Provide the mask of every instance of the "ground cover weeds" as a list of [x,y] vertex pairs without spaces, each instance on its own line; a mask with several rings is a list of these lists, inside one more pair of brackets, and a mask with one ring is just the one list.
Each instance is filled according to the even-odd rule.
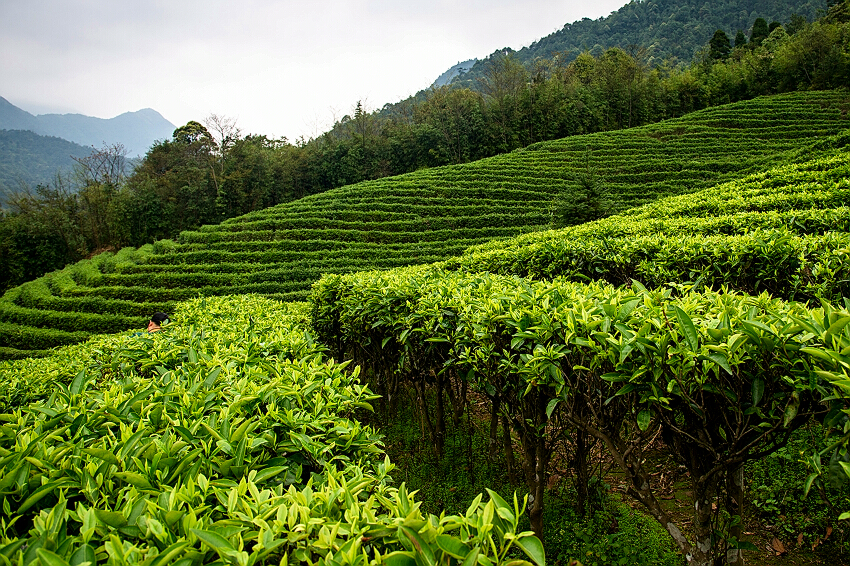
[[850,484],[843,481],[843,472],[835,457],[824,480],[806,493],[805,485],[811,471],[805,464],[806,458],[812,451],[822,449],[827,435],[819,423],[812,423],[794,434],[787,445],[770,456],[747,464],[748,498],[751,502],[754,516],[767,527],[771,534],[798,547],[815,549],[827,547],[838,556],[850,556],[850,532],[845,521],[835,522],[836,509],[845,510],[850,508]]
[[[397,467],[392,476],[417,492],[424,509],[429,512],[461,513],[484,485],[502,493],[527,492],[523,482],[509,483],[504,454],[489,452],[486,416],[465,422],[462,427],[473,432],[450,427],[446,432],[445,452],[443,458],[435,459],[432,449],[424,443],[418,416],[408,403],[391,419],[381,419],[380,429],[385,433],[388,454]],[[570,565],[573,557],[579,557],[585,566],[629,565],[654,566],[681,566],[683,561],[669,535],[652,519],[614,499],[604,482],[599,481],[594,492],[593,512],[582,515],[576,508],[577,493],[570,474],[546,492],[546,504],[543,521],[545,525],[543,542],[549,562],[563,566]],[[524,517],[521,524],[528,529],[528,520]]]

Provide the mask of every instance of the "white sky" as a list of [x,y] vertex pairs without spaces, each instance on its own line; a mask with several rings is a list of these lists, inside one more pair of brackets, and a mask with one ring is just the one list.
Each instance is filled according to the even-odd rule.
[[461,60],[484,57],[500,47],[519,49],[577,19],[605,16],[628,2],[624,0],[598,0],[591,2],[543,0],[436,0],[428,3],[381,0],[136,0],[0,0],[0,95],[32,114],[74,112],[105,118],[150,107],[178,126],[214,113],[235,119],[243,132],[294,138],[319,134],[363,99],[370,110],[406,97],[430,85],[443,72]]

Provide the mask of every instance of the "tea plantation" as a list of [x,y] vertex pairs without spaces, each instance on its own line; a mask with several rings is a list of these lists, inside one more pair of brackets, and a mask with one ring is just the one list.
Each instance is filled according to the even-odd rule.
[[669,196],[693,192],[777,164],[805,160],[813,154],[812,143],[848,128],[850,101],[846,93],[831,91],[780,95],[707,110],[651,126],[542,143],[505,155],[461,166],[424,170],[406,175],[352,185],[181,234],[177,242],[163,241],[136,250],[126,249],[114,255],[104,254],[13,289],[0,299],[0,355],[9,358],[31,355],[55,346],[78,342],[93,334],[143,327],[150,312],[172,309],[177,302],[194,297],[254,292],[282,300],[304,300],[312,284],[324,273],[342,273],[434,262],[458,255],[469,246],[548,228],[552,198],[563,188],[576,184],[576,176],[592,164],[612,192],[614,212]]
[[353,372],[327,358],[305,329],[305,306],[246,296],[195,300],[178,307],[173,324],[160,334],[106,336],[59,352],[52,358],[14,362],[3,367],[0,424],[0,561],[4,564],[78,565],[87,564],[286,564],[291,561],[318,564],[418,564],[421,555],[431,564],[459,560],[501,563],[526,557],[520,564],[546,566],[541,543],[532,533],[517,529],[524,505],[515,498],[510,504],[493,492],[485,504],[479,496],[462,516],[435,516],[422,513],[414,496],[388,480],[394,466],[383,456],[379,433],[355,419],[375,397]]
[[[172,241],[95,257],[6,292],[0,304],[4,356],[45,355],[0,363],[0,563],[55,565],[107,564],[288,564],[423,566],[544,566],[553,562],[543,518],[556,470],[569,467],[577,510],[598,508],[593,486],[603,462],[622,476],[628,494],[657,524],[685,563],[706,565],[756,549],[745,531],[744,465],[776,454],[801,429],[817,419],[825,432],[802,458],[811,465],[805,491],[826,493],[832,481],[850,478],[850,318],[845,299],[849,294],[850,160],[846,93],[816,92],[765,98],[697,113],[653,126],[542,143],[498,158],[350,186],[189,232]],[[443,459],[447,435],[488,435],[488,451],[529,495],[511,497],[488,490],[459,512],[432,515],[398,482],[371,413],[392,419],[402,404],[411,412],[427,449]],[[560,188],[575,183],[588,157],[613,192],[617,215],[562,230],[548,231],[550,201]],[[686,518],[669,510],[653,460],[675,461],[690,492]],[[844,489],[829,532],[846,542],[850,497]],[[155,335],[140,331],[154,310],[168,310],[174,321]],[[636,563],[629,554],[610,556],[597,563]],[[561,565],[576,555],[556,554]]]

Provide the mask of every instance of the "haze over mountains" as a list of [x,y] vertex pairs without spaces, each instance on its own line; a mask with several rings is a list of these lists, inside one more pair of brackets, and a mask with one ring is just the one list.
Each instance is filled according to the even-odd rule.
[[53,181],[58,173],[66,174],[72,171],[76,158],[84,158],[91,154],[92,149],[54,136],[42,136],[31,131],[0,129],[0,203],[2,203],[4,194],[16,191],[24,186],[32,188],[38,185],[48,185]]
[[58,137],[85,146],[100,147],[119,143],[123,144],[130,157],[143,156],[154,141],[171,138],[175,126],[155,110],[148,108],[132,112],[126,112],[110,119],[105,119],[77,114],[54,114],[34,115],[17,107],[4,98],[0,97],[0,130],[27,130],[40,135]]

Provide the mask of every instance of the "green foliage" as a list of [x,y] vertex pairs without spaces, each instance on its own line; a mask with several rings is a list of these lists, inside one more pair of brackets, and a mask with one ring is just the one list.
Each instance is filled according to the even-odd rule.
[[[546,566],[540,540],[518,529],[524,506],[515,496],[511,504],[491,490],[486,504],[480,494],[461,515],[426,515],[404,486],[389,486],[392,464],[384,457],[377,432],[355,420],[375,396],[358,382],[358,373],[326,359],[305,328],[305,308],[248,296],[226,299],[202,299],[180,306],[172,323],[153,336],[113,335],[76,348],[75,364],[60,356],[8,363],[2,369],[5,381],[17,382],[18,396],[2,397],[11,401],[0,418],[0,552],[8,564],[59,563],[159,564],[177,558],[199,564],[251,564],[294,561],[322,564],[444,564],[459,560]],[[39,379],[48,391],[32,392]]]
[[[381,427],[387,443],[387,452],[396,466],[392,476],[417,492],[424,510],[431,512],[462,513],[484,484],[502,493],[519,488],[508,484],[505,474],[505,463],[502,457],[495,458],[487,448],[488,437],[478,424],[470,423],[472,434],[466,431],[467,424],[447,431],[446,450],[443,458],[436,460],[423,441],[416,414],[408,407],[401,407],[389,422]],[[550,561],[571,565],[571,557],[580,557],[584,565],[622,564],[680,566],[682,560],[668,534],[652,519],[610,499],[605,491],[608,486],[599,484],[597,510],[591,515],[581,516],[575,510],[576,492],[570,488],[548,490],[544,518],[545,528],[543,541]]]
[[[730,40],[723,30],[717,30],[709,42],[709,57],[716,60],[725,59],[730,54],[732,47]],[[736,47],[738,42],[736,38]]]
[[[203,296],[258,292],[286,300],[304,300],[312,283],[324,273],[339,273],[441,261],[461,254],[470,246],[537,230],[551,223],[550,204],[556,194],[604,171],[604,180],[595,186],[608,191],[612,214],[661,197],[706,188],[778,162],[798,162],[833,150],[838,141],[822,138],[811,148],[812,138],[841,131],[848,124],[841,110],[846,95],[839,92],[816,92],[766,98],[694,114],[656,126],[572,138],[533,145],[528,149],[471,164],[423,170],[403,176],[344,187],[186,232],[176,240],[161,240],[151,246],[100,255],[45,278],[36,288],[1,300],[15,306],[1,311],[33,326],[45,327],[61,319],[66,330],[73,324],[66,313],[74,311],[100,315],[84,322],[90,330],[105,329],[109,316],[144,317],[157,310],[169,311],[174,302]],[[791,211],[809,207],[788,198],[728,219],[719,212],[697,230],[691,220],[648,220],[641,229],[595,234],[593,226],[572,244],[589,244],[574,253],[591,255],[585,277],[607,276],[613,268],[600,238],[623,238],[639,233],[647,237],[636,244],[626,241],[622,247],[640,261],[642,244],[649,253],[662,247],[676,229],[700,233],[679,243],[694,253],[681,257],[668,253],[669,268],[653,272],[648,261],[642,264],[652,277],[644,282],[695,281],[713,260],[699,235],[734,234],[757,229],[765,230],[761,245],[756,238],[717,242],[719,252],[731,258],[777,256],[779,249],[821,257],[828,268],[803,277],[800,294],[830,293],[842,279],[840,255],[829,256],[841,240],[833,235],[799,240],[794,234],[821,234],[832,226],[846,226],[845,214],[827,203],[812,205],[821,212]],[[729,275],[741,278],[755,291],[780,289],[779,279],[795,276],[796,255],[783,260],[794,265],[768,261],[756,272],[743,260]],[[790,226],[792,234],[774,244],[769,242],[773,230]],[[597,202],[582,206],[595,215],[605,208]],[[528,273],[545,275],[541,264],[529,263]],[[126,328],[139,327],[137,320],[126,319]],[[752,128],[759,128],[759,137],[745,135]],[[662,209],[652,209],[663,218],[669,215]]]
[[588,147],[585,157],[585,168],[576,175],[574,184],[561,189],[553,201],[551,206],[552,228],[561,228],[572,225],[585,223],[602,218],[608,215],[613,203],[612,194],[606,184],[605,180],[600,176],[596,167],[591,165],[591,155]]
[[[31,187],[50,184],[58,174],[71,174],[74,164],[73,157],[81,158],[90,154],[92,149],[57,137],[39,135],[31,131],[0,129],[0,194],[15,192],[22,182]],[[0,196],[0,203],[6,200]]]
[[813,424],[796,432],[786,446],[768,457],[748,464],[746,471],[748,482],[748,498],[752,503],[756,516],[772,527],[776,535],[784,539],[794,539],[802,533],[805,546],[818,546],[822,543],[828,544],[837,553],[846,553],[850,544],[850,532],[844,522],[838,522],[836,510],[844,510],[850,506],[850,482],[841,482],[835,487],[827,480],[812,487],[806,495],[805,484],[810,471],[804,461],[811,453],[824,448],[825,433],[821,426]]
[[[531,68],[536,60],[552,57],[554,53],[562,53],[574,58],[579,54],[591,49],[602,51],[614,47],[625,49],[633,45],[646,50],[646,57],[650,64],[661,65],[666,61],[672,65],[689,63],[694,55],[710,40],[714,30],[749,30],[755,18],[785,22],[794,14],[800,14],[813,21],[824,7],[823,1],[792,1],[736,0],[732,2],[720,1],[709,3],[694,1],[656,0],[650,2],[630,2],[607,16],[596,19],[585,18],[579,21],[567,23],[562,28],[514,53],[517,60]],[[455,83],[474,84],[486,65],[486,59],[477,63],[471,71],[455,79]],[[496,51],[493,56],[498,56],[502,51]]]
[[[800,352],[820,352],[826,338],[807,329],[821,327],[828,311],[808,311],[799,304],[721,293],[686,293],[677,298],[668,290],[649,291],[636,284],[632,290],[562,281],[532,282],[486,274],[449,273],[431,267],[326,277],[314,287],[312,318],[317,333],[341,358],[349,356],[371,372],[378,390],[391,388],[394,376],[415,386],[420,375],[436,372],[456,374],[489,399],[500,398],[528,463],[546,452],[549,439],[537,433],[559,416],[578,430],[606,438],[606,446],[631,480],[635,496],[675,538],[679,532],[652,496],[641,454],[651,436],[660,431],[671,454],[687,467],[698,501],[712,501],[723,492],[716,475],[730,466],[781,448],[787,435],[812,415],[816,403],[827,395],[827,386],[815,377],[815,369],[826,367],[813,353],[806,364],[800,364]],[[693,514],[697,541],[713,540],[711,510],[698,503]],[[547,474],[527,475],[528,489],[536,498],[530,512],[532,524],[539,534],[542,526],[535,523]],[[677,540],[683,552],[702,552],[685,541]],[[843,310],[834,316],[850,318]]]
[[770,32],[767,21],[762,17],[756,19],[752,27],[749,43],[755,46],[760,46],[762,43],[768,36]]
[[[580,29],[593,28],[612,39],[610,46],[594,42],[561,49],[549,49],[529,60],[505,50],[483,61],[464,78],[475,90],[454,85],[433,90],[372,113],[360,102],[325,134],[310,140],[274,140],[261,135],[243,136],[232,121],[213,116],[207,120],[209,129],[194,121],[177,129],[172,139],[155,145],[124,183],[86,173],[72,200],[77,208],[69,212],[48,199],[36,199],[64,222],[44,222],[41,215],[17,211],[0,226],[0,250],[9,274],[0,273],[0,284],[14,284],[104,249],[143,245],[188,230],[334,188],[438,166],[463,163],[511,151],[547,140],[626,128],[676,118],[695,110],[780,92],[847,87],[850,83],[848,28],[835,5],[825,17],[809,25],[798,17],[789,22],[789,35],[775,22],[754,25],[755,40],[731,53],[721,20],[733,23],[728,29],[745,29],[755,13],[724,2],[701,5],[696,19],[690,7],[668,2],[634,3],[611,16],[619,29],[613,33],[599,22],[582,21],[568,27],[570,38]],[[669,43],[681,46],[697,40],[701,49],[689,48],[686,57],[666,59],[660,55]],[[759,3],[758,11],[784,21],[788,17],[785,3]],[[682,23],[690,35],[671,41],[666,35]],[[665,193],[651,190],[628,195],[644,202]],[[623,41],[629,28],[643,35],[650,43]],[[812,3],[796,7],[810,18],[816,14]],[[614,199],[614,206],[637,203],[634,198]],[[701,35],[710,29],[718,30],[713,41]],[[696,58],[689,68],[684,63],[696,52]],[[574,198],[561,199],[568,209]],[[718,141],[732,132],[719,131]],[[84,158],[78,164],[92,169]]]
[[[522,495],[526,492],[522,484],[511,485],[506,476],[504,458],[491,454],[487,447],[489,439],[478,423],[467,420],[458,427],[451,427],[446,431],[444,453],[441,458],[436,458],[423,433],[420,416],[411,404],[406,404],[383,420],[380,412],[366,420],[375,420],[380,429],[384,435],[387,454],[396,466],[392,477],[397,481],[405,483],[411,491],[415,491],[422,502],[423,510],[432,513],[462,514],[470,501],[474,499],[484,486],[501,493],[517,491]],[[553,519],[552,524],[558,523]]]
[[684,563],[668,533],[655,521],[621,503],[606,500],[605,508],[588,517],[577,516],[569,501],[555,499],[547,508],[545,514],[553,526],[544,542],[552,560],[569,563],[569,557],[579,557],[586,566],[632,565],[641,566],[680,566]]
[[777,168],[692,195],[664,199],[622,215],[556,232],[543,232],[472,248],[462,256],[444,263],[449,268],[526,276],[534,278],[566,277],[575,280],[602,279],[618,285],[630,284],[633,279],[650,286],[690,282],[714,288],[729,287],[755,294],[766,290],[778,296],[799,300],[827,299],[836,301],[850,293],[846,263],[842,258],[848,244],[845,202],[847,198],[847,153],[842,150],[832,155],[800,164]]

